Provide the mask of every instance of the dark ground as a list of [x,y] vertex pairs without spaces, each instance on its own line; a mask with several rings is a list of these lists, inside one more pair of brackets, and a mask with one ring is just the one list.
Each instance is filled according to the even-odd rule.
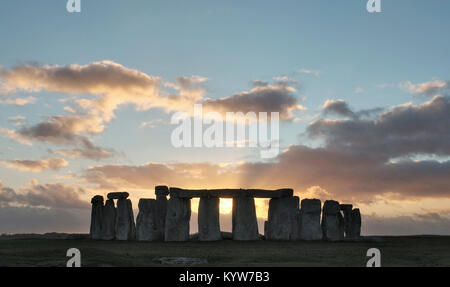
[[247,242],[239,242],[228,240],[217,242],[201,242],[195,241],[178,243],[98,241],[86,239],[68,239],[4,238],[0,239],[0,266],[65,266],[67,260],[66,255],[67,249],[74,247],[81,251],[81,266],[175,266],[162,264],[158,258],[165,257],[184,257],[206,259],[208,263],[202,265],[211,266],[309,266],[359,266],[364,267],[368,259],[366,252],[372,246],[381,250],[381,266],[450,266],[450,236],[405,236],[403,237],[378,237],[372,240],[367,240],[360,242],[340,242],[336,243],[324,242],[279,242],[269,241]]

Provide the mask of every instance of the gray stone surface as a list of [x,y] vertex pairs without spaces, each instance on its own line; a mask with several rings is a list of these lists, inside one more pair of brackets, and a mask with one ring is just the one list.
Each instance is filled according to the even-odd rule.
[[258,240],[260,239],[259,235],[256,215],[254,197],[233,197],[232,223],[233,240]]
[[159,232],[159,240],[164,240],[165,234],[165,225],[167,210],[167,199],[166,195],[160,194],[156,196],[156,203],[155,220],[157,225],[157,229]]
[[108,199],[125,199],[129,197],[129,193],[127,192],[110,192],[112,193],[108,193],[107,196]]
[[320,220],[321,208],[321,201],[318,199],[303,199],[301,202],[301,206],[299,219],[300,223],[300,238],[303,240],[321,240],[323,236],[322,231]]
[[269,205],[268,220],[265,224],[265,238],[268,240],[295,240],[299,239],[299,197],[293,197],[291,198],[275,198],[270,200]]
[[131,240],[135,239],[136,231],[133,212],[132,208],[132,204],[130,199],[120,198],[117,202],[117,210],[115,232],[115,236],[117,240]]
[[343,213],[344,227],[345,238],[351,239],[353,237],[351,228],[352,226],[351,220],[352,221],[351,215],[353,206],[351,205],[353,204],[340,204],[340,209],[342,212]]
[[91,199],[91,202],[92,205],[91,214],[90,235],[92,239],[101,239],[102,235],[102,231],[103,211],[103,200],[104,202],[103,196],[97,195]]
[[116,214],[116,210],[113,199],[110,199],[106,200],[105,205],[103,208],[103,212],[102,233],[102,239],[105,240],[111,240],[115,239],[115,232]]
[[189,240],[189,232],[190,224],[189,224],[191,213],[191,208],[190,199],[182,198],[171,197],[167,203],[167,212],[165,224],[165,241],[185,241]]
[[139,207],[139,212],[137,216],[136,223],[136,236],[137,240],[142,241],[156,241],[164,239],[161,235],[162,233],[161,227],[158,223],[157,212],[157,203],[155,199],[140,199],[138,207]]
[[205,189],[201,190],[192,190],[176,188],[170,187],[170,193],[171,197],[187,198],[200,197],[215,197],[226,198],[243,197],[266,198],[293,197],[293,189],[264,190],[260,189],[213,189],[209,190]]
[[198,222],[199,238],[197,238],[201,241],[213,241],[222,240],[221,236],[219,218],[219,209],[220,199],[215,197],[207,198],[209,197],[201,197],[200,199],[198,213]]
[[361,216],[360,211],[357,207],[356,209],[353,209],[351,213],[351,239],[359,239],[361,235],[361,226],[362,222],[361,221]]
[[322,223],[323,239],[330,241],[339,241],[344,239],[344,221],[341,213],[339,207],[339,202],[332,200],[326,200],[323,207]]

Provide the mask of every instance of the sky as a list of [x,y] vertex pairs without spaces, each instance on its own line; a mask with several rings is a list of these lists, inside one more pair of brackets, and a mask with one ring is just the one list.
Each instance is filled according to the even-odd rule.
[[[446,32],[450,27],[450,1],[382,0],[382,13],[367,13],[365,0],[317,1],[155,1],[81,0],[81,13],[67,13],[65,0],[40,1],[4,0],[0,5],[0,233],[51,232],[85,232],[89,230],[90,198],[94,195],[127,190],[137,215],[138,198],[154,198],[154,185],[164,185],[191,188],[293,188],[299,198],[334,199],[361,209],[364,234],[450,234],[450,39]],[[205,111],[228,112],[278,112],[280,116],[280,153],[275,158],[262,159],[257,148],[238,148],[174,147],[170,139],[174,128],[170,118],[177,112],[192,114],[194,104],[202,104]],[[222,229],[230,230],[230,201],[221,200]],[[257,210],[260,226],[267,216],[267,200],[257,200]],[[191,224],[194,231],[198,202],[194,201]]]

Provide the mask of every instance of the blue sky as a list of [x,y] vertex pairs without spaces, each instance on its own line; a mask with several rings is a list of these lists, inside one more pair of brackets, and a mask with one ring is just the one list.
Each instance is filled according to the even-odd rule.
[[[181,76],[190,77],[194,75],[209,78],[201,85],[205,90],[205,98],[220,99],[251,90],[253,81],[274,82],[275,77],[287,77],[298,82],[291,84],[297,90],[294,94],[300,104],[308,109],[294,112],[299,121],[281,123],[282,149],[292,145],[316,146],[316,142],[304,134],[311,122],[320,118],[325,101],[342,99],[355,111],[379,107],[388,108],[409,102],[419,105],[431,99],[402,88],[401,84],[409,82],[416,84],[448,80],[450,72],[450,37],[446,36],[450,27],[450,2],[442,0],[428,1],[382,0],[382,13],[367,13],[365,0],[316,1],[152,1],[82,0],[82,12],[70,14],[66,10],[66,1],[44,1],[4,0],[0,7],[0,65],[8,70],[32,61],[45,65],[69,66],[73,64],[84,65],[108,59],[125,67],[174,83]],[[41,184],[58,181],[92,188],[96,184],[81,177],[88,167],[111,165],[141,166],[147,163],[188,163],[209,162],[213,164],[226,163],[261,162],[256,151],[249,149],[176,149],[170,146],[171,126],[168,122],[172,114],[157,108],[138,112],[133,104],[120,105],[114,112],[115,118],[105,124],[105,130],[89,137],[96,145],[117,150],[116,156],[98,161],[84,158],[65,159],[70,163],[61,169],[38,172],[26,172],[0,165],[0,179],[4,186],[19,189],[35,178]],[[68,114],[62,109],[68,105],[60,100],[69,96],[63,92],[51,92],[43,89],[38,92],[17,91],[12,97],[36,97],[35,103],[20,106],[1,103],[0,127],[18,131],[9,118],[20,115],[26,117],[26,126],[32,126],[53,115]],[[59,148],[52,144],[37,142],[30,146],[22,145],[7,137],[0,137],[0,160],[9,161],[14,159],[33,160],[54,157],[53,152]],[[141,122],[159,121],[155,128],[141,127]],[[376,212],[386,209],[372,207]],[[437,158],[445,158],[446,154],[439,154]]]

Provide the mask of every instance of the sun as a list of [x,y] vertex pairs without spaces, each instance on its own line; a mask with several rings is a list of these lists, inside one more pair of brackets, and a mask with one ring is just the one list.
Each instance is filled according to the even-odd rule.
[[232,202],[233,200],[229,198],[220,198],[220,213],[225,214],[230,214],[232,211]]

